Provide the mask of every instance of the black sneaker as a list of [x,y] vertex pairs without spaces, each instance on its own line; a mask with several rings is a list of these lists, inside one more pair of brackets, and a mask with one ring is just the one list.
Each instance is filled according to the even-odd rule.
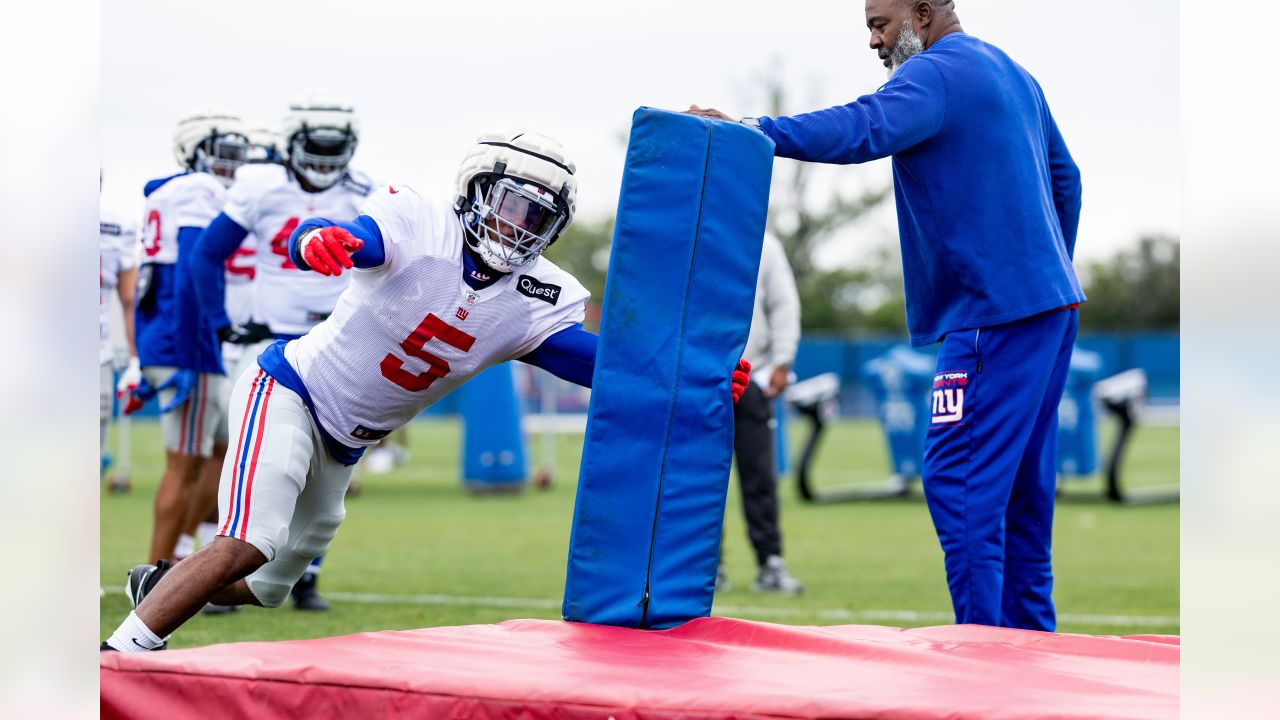
[[135,609],[154,588],[163,576],[171,567],[169,560],[161,560],[155,565],[145,564],[136,566],[127,572],[126,593]]
[[318,579],[316,574],[308,572],[295,584],[291,591],[294,607],[298,610],[321,612],[329,611],[331,607],[329,603],[319,595],[316,589]]
[[205,615],[221,615],[234,613],[239,611],[239,606],[235,605],[219,605],[208,601],[203,607],[200,612]]

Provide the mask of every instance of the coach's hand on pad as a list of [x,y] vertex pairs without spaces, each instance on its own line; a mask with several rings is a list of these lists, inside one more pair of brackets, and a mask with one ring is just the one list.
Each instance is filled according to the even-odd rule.
[[749,362],[741,358],[731,376],[731,390],[733,401],[736,404],[742,396],[750,382],[750,372],[751,366]]
[[352,268],[353,264],[350,255],[363,247],[363,242],[341,227],[326,227],[309,231],[301,238],[303,258],[312,270],[326,276],[339,276],[343,270]]
[[702,117],[725,120],[736,121],[736,118],[731,118],[723,113],[713,108],[701,108],[695,104],[691,104],[685,114],[690,114]]

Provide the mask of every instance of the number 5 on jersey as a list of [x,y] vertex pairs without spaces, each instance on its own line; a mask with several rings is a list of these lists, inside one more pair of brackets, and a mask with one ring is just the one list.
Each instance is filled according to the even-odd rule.
[[447,375],[450,371],[449,362],[425,350],[425,344],[433,338],[464,352],[469,352],[476,338],[461,330],[449,325],[433,314],[428,314],[416,329],[399,344],[407,355],[423,360],[430,367],[422,373],[410,373],[403,368],[404,360],[391,353],[386,354],[380,365],[383,376],[400,387],[412,392],[419,392],[427,389],[434,381]]

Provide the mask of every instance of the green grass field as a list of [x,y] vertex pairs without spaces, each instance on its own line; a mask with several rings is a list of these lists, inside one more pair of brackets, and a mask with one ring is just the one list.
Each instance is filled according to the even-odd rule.
[[[223,642],[304,638],[380,630],[497,622],[513,618],[558,618],[582,436],[558,438],[557,471],[551,489],[514,495],[472,496],[458,482],[460,427],[454,420],[419,421],[410,427],[411,462],[389,474],[363,478],[363,494],[348,502],[348,516],[325,561],[321,588],[335,608],[323,614],[251,607],[227,616],[197,616],[173,636],[171,648]],[[941,553],[922,498],[810,506],[799,500],[791,478],[780,486],[785,554],[794,574],[806,584],[806,593],[793,599],[750,592],[755,565],[745,534],[735,479],[730,485],[724,551],[732,588],[717,595],[714,614],[800,625],[864,623],[909,626],[944,624],[952,621]],[[1122,507],[1102,502],[1099,479],[1070,483],[1059,503],[1055,528],[1056,599],[1062,631],[1102,634],[1177,633],[1179,608],[1179,510],[1177,505]],[[101,582],[107,591],[101,602],[101,634],[105,639],[130,609],[122,590],[127,568],[145,560],[151,526],[151,503],[163,456],[157,422],[135,422],[132,433],[134,489],[126,495],[101,494]],[[818,487],[880,481],[887,475],[888,461],[878,426],[868,421],[845,421],[828,432],[815,464]],[[1142,427],[1137,432],[1126,463],[1127,481],[1134,486],[1177,483],[1179,472],[1177,427]],[[793,447],[803,430],[793,422]]]

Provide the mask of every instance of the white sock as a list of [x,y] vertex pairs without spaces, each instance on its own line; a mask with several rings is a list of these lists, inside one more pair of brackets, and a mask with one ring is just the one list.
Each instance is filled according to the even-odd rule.
[[218,527],[217,523],[205,522],[199,522],[197,529],[197,536],[201,548],[206,547],[212,543],[217,531]]
[[138,652],[147,651],[160,646],[164,641],[149,629],[133,611],[123,622],[107,641],[110,646],[121,652]]
[[192,554],[195,550],[194,539],[191,535],[183,533],[179,538],[175,546],[173,553],[174,560],[180,560]]

